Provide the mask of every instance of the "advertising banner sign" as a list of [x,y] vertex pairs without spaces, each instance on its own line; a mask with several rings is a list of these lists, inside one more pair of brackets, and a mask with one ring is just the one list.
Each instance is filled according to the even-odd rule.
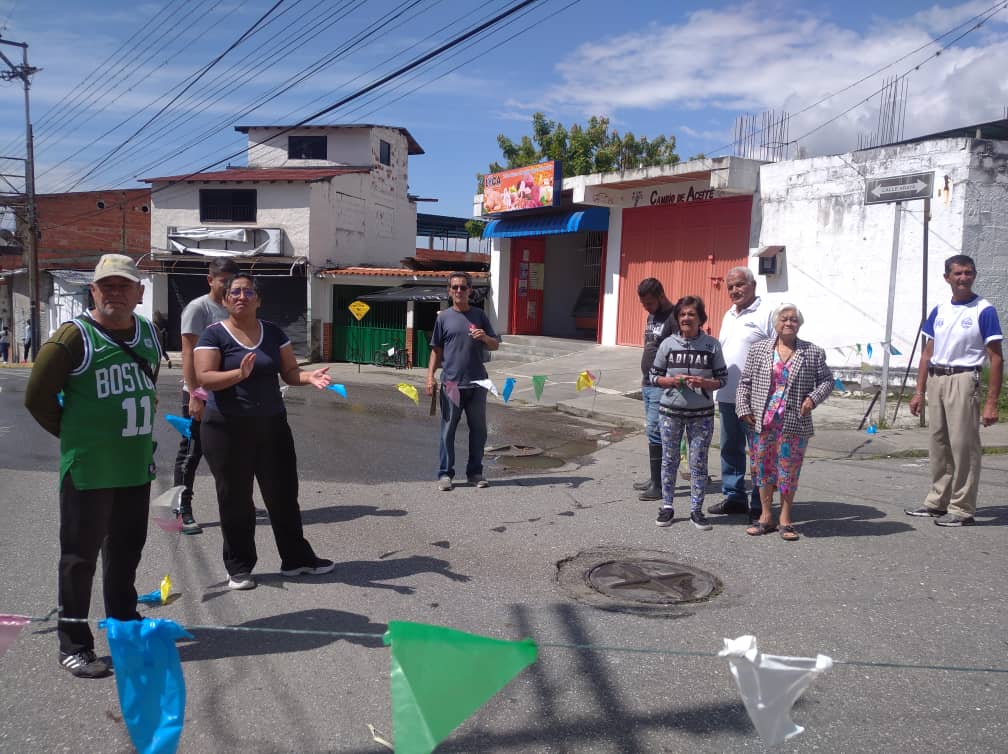
[[530,209],[559,206],[559,191],[562,179],[559,161],[550,161],[535,165],[484,175],[483,206],[483,214],[495,214],[517,210]]

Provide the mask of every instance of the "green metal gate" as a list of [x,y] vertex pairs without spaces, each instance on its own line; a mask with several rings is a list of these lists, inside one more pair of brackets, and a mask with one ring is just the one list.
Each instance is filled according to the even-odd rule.
[[398,349],[405,349],[406,312],[404,303],[387,302],[369,303],[370,309],[359,322],[347,307],[361,295],[375,291],[373,287],[351,286],[334,286],[333,297],[332,360],[356,363],[371,363],[376,351],[394,344]]

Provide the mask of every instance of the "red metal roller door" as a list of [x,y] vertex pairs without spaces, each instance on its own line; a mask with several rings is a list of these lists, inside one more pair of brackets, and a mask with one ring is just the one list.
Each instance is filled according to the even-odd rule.
[[717,336],[723,312],[731,305],[723,285],[724,275],[733,267],[748,264],[752,196],[742,196],[699,202],[627,209],[623,211],[617,334],[617,343],[621,345],[640,345],[646,314],[639,302],[636,292],[637,285],[643,278],[654,277],[660,280],[672,302],[685,295],[700,295],[704,300],[709,318],[705,329]]

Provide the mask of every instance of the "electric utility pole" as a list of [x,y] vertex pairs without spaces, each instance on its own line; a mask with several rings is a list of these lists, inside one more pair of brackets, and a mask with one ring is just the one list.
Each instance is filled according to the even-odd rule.
[[0,38],[0,45],[4,45],[22,48],[22,65],[16,65],[0,49],[0,59],[7,65],[7,70],[0,70],[0,79],[10,81],[16,78],[22,81],[24,90],[26,135],[25,178],[25,233],[24,240],[29,279],[31,346],[31,354],[33,362],[40,346],[40,288],[37,247],[38,235],[36,208],[32,127],[30,115],[30,77],[39,70],[28,64],[28,43],[15,42]]

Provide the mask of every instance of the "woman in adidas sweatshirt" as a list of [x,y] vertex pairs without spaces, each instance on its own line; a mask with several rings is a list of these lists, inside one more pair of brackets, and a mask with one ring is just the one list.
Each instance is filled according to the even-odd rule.
[[691,480],[691,521],[700,530],[712,529],[702,511],[708,472],[708,453],[714,429],[714,391],[725,385],[726,367],[719,340],[699,330],[708,320],[703,300],[695,296],[684,296],[675,304],[674,315],[679,326],[679,333],[670,335],[661,343],[651,371],[651,383],[664,389],[659,406],[663,452],[662,477],[663,504],[656,522],[659,527],[672,524],[674,487],[680,458],[680,443],[684,432],[687,438],[688,458]]

